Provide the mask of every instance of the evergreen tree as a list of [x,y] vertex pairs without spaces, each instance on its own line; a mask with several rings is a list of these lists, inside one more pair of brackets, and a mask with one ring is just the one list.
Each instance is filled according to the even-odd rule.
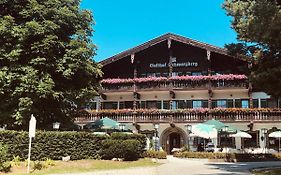
[[242,43],[226,45],[231,54],[242,56],[241,55],[247,56],[244,58],[250,58],[249,62],[252,62],[252,67],[250,79],[253,83],[254,87],[260,90],[263,90],[274,97],[281,97],[281,25],[281,0],[225,0],[223,7],[227,12],[227,14],[233,17],[232,24],[233,29],[237,32],[237,36]]
[[85,102],[94,96],[98,87],[98,78],[102,75],[100,65],[96,63],[92,59],[95,53],[96,47],[91,42],[93,19],[91,12],[80,9],[80,0],[0,0],[0,124],[7,124],[12,128],[25,128],[28,124],[31,114],[35,115],[37,119],[38,128],[46,128],[56,121],[64,123],[71,122],[76,110],[83,106]]

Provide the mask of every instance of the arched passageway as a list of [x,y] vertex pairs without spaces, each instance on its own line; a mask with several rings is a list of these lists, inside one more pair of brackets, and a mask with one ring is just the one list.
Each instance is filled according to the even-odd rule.
[[166,129],[165,129],[161,135],[160,140],[161,145],[164,151],[165,151],[169,154],[171,154],[171,152],[173,149],[174,148],[179,148],[183,147],[186,143],[186,139],[187,135],[186,134],[181,128],[175,127],[170,127]]

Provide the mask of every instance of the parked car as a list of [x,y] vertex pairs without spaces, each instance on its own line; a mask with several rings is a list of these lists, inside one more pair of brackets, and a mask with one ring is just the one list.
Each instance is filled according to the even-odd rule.
[[205,151],[210,152],[214,152],[215,147],[213,143],[211,142],[209,142],[205,147]]

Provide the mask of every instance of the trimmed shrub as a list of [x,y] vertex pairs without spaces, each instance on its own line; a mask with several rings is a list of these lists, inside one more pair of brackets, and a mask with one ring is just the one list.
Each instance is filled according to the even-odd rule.
[[125,140],[120,140],[111,139],[103,141],[103,148],[100,153],[100,154],[103,159],[107,159],[120,158],[126,160],[137,160],[140,156],[142,152],[139,150],[140,144],[141,143],[137,140],[131,140],[133,139]]
[[167,153],[164,151],[157,151],[153,150],[149,150],[145,152],[144,155],[146,157],[150,158],[165,159],[167,158]]
[[5,172],[9,172],[11,167],[11,165],[9,161],[8,162],[7,151],[8,151],[7,146],[3,145],[0,142],[0,171]]
[[226,153],[218,153],[202,152],[177,152],[173,155],[176,157],[183,158],[191,158],[208,159],[224,159],[228,156],[227,155]]
[[140,143],[140,148],[138,149],[143,150],[144,150],[146,145],[146,136],[142,134],[129,134],[114,132],[116,133],[112,133],[111,135],[111,139],[116,140],[122,140],[135,139],[139,141]]
[[[91,133],[81,132],[53,132],[55,131],[42,132],[38,131],[40,132],[36,132],[36,137],[32,141],[31,160],[44,160],[48,158],[54,160],[58,160],[66,156],[71,156],[72,160],[84,159],[93,158],[101,148],[101,141],[106,139],[106,136],[98,136]],[[28,136],[28,132],[8,131],[0,131],[0,141],[8,145],[8,157],[10,160],[15,156],[19,156],[22,160],[27,159],[28,153],[28,144],[29,140]]]
[[[66,132],[50,131],[37,131],[35,137],[32,141],[31,160],[40,160],[42,161],[47,159],[58,160],[62,159],[62,157],[70,156],[71,160],[90,159],[100,158],[99,153],[103,152],[103,141],[108,140],[127,141],[125,140],[137,140],[139,144],[130,143],[130,141],[127,144],[125,141],[121,152],[126,152],[123,150],[133,147],[137,155],[141,154],[145,145],[145,136],[138,134],[127,134],[113,133],[111,137],[103,135],[96,135],[92,133],[86,132],[80,132],[70,131]],[[0,131],[0,144],[4,143],[8,146],[7,159],[12,160],[14,156],[19,156],[21,160],[27,159],[28,153],[28,142],[29,144],[28,132],[18,131],[13,131],[7,130],[5,131]],[[133,154],[127,150],[128,155]],[[122,158],[125,158],[124,154]]]

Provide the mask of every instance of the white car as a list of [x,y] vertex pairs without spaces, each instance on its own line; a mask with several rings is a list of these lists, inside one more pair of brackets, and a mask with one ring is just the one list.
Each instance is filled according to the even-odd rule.
[[215,147],[213,143],[211,142],[209,142],[205,147],[205,151],[210,152],[214,152]]

